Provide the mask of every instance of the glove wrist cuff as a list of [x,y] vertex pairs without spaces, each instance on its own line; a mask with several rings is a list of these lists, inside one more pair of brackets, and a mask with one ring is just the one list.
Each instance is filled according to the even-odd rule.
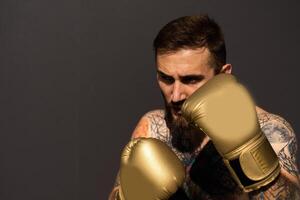
[[257,189],[261,187],[266,185],[274,180],[279,174],[280,168],[277,156],[264,134],[260,133],[250,140],[244,145],[225,155],[224,156],[224,161],[227,166],[233,177],[240,186],[245,192],[249,192]]

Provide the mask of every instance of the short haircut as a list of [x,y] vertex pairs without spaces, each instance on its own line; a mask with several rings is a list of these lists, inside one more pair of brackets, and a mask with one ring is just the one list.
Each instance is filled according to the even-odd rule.
[[182,49],[195,49],[205,47],[209,50],[212,56],[211,62],[216,74],[220,71],[223,65],[226,64],[226,50],[224,38],[222,31],[218,24],[214,20],[210,18],[206,15],[187,16],[181,17],[172,21],[167,24],[160,30],[158,34],[154,40],[153,45],[155,53],[155,56],[165,54],[172,53]]

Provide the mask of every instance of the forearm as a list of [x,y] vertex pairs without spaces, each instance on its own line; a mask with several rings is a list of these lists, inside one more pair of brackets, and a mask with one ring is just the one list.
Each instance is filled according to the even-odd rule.
[[249,198],[253,200],[260,200],[264,199],[269,200],[293,199],[300,199],[300,190],[298,185],[292,181],[290,180],[285,176],[281,174],[280,174],[278,178],[272,183],[270,185],[263,188],[259,190],[249,193]]

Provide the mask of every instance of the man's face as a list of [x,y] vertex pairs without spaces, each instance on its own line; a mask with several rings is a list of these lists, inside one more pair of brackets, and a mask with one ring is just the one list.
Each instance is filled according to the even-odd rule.
[[181,116],[181,107],[185,100],[206,82],[214,76],[214,70],[211,66],[210,51],[206,48],[200,48],[198,49],[183,49],[173,53],[158,55],[157,58],[157,77],[158,83],[164,98],[166,109],[166,122],[172,135],[172,145],[183,152],[192,152],[201,142],[205,134],[200,134],[201,131],[189,125],[185,119]]
[[173,53],[167,54],[157,55],[157,77],[158,83],[164,97],[166,105],[170,110],[173,119],[176,119],[182,115],[180,110],[182,105],[185,100],[206,82],[214,76],[214,70],[211,66],[211,54],[207,48],[201,48],[197,49],[183,49]]

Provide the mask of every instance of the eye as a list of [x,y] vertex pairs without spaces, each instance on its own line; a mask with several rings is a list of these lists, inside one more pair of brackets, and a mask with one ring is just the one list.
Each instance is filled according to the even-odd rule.
[[193,79],[195,80],[186,80],[182,82],[185,84],[195,84],[199,82],[200,81]]
[[195,84],[199,83],[202,79],[201,79],[194,77],[185,77],[187,78],[183,78],[181,81],[182,83],[187,84]]
[[174,78],[173,77],[161,74],[158,74],[158,77],[160,81],[165,82],[163,83],[170,85],[168,84],[173,84],[174,82]]

